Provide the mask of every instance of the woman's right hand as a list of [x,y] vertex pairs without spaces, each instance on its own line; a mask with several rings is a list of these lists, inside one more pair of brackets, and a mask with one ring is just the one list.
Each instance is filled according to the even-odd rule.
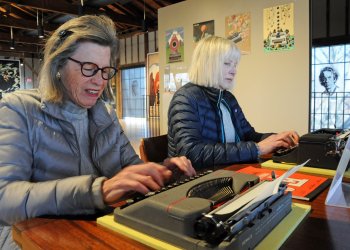
[[102,189],[103,199],[106,204],[113,204],[121,200],[128,195],[136,192],[144,194],[154,190],[157,190],[164,186],[164,183],[171,177],[172,173],[169,169],[163,166],[156,163],[150,162],[145,164],[127,166],[123,169],[113,177],[104,181],[102,185]]
[[289,147],[297,145],[299,141],[299,135],[294,131],[286,131],[280,133],[271,135],[258,143],[259,148],[260,150],[260,154],[263,155],[272,153],[277,149],[282,147],[283,148],[289,148]]

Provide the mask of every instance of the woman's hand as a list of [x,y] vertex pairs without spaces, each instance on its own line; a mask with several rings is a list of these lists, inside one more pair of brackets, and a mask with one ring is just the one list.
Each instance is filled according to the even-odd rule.
[[158,190],[164,186],[165,182],[169,180],[172,174],[171,170],[178,169],[188,176],[194,176],[196,173],[190,161],[186,157],[182,156],[180,157],[168,158],[163,162],[164,166],[156,163],[151,162],[138,165],[129,166],[123,169],[113,177],[103,182],[102,187],[103,200],[107,204],[112,204],[121,200],[127,196],[136,192],[144,194],[154,190]]
[[259,142],[258,144],[260,151],[261,155],[263,155],[268,154],[273,152],[278,148],[288,148],[297,145],[299,141],[299,135],[294,131],[286,131],[278,134],[274,134]]
[[164,160],[163,165],[167,167],[168,169],[173,170],[176,168],[177,168],[186,175],[188,176],[192,176],[196,174],[196,172],[194,168],[192,166],[191,161],[184,156],[180,156],[182,157],[176,157],[168,158]]
[[152,190],[157,190],[161,188],[164,184],[166,180],[170,179],[172,172],[166,167],[152,162],[136,165],[132,165],[127,167],[123,169],[113,177],[103,182],[102,187],[103,200],[107,204],[111,204],[115,203],[119,201],[123,198],[133,193],[137,192],[145,194]]

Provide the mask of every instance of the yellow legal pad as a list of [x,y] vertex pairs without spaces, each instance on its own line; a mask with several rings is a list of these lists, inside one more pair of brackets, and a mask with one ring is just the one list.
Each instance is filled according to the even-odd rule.
[[[317,174],[330,176],[334,176],[336,172],[336,170],[326,169],[303,166],[297,171],[300,172],[301,172],[313,174]],[[297,164],[291,164],[277,163],[272,161],[274,160],[269,160],[262,163],[261,162],[261,167],[266,168],[272,168],[282,170],[287,170],[295,166]],[[348,171],[347,170],[344,174],[344,177],[350,178],[350,172]]]
[[[278,249],[296,228],[299,224],[307,215],[311,211],[311,206],[303,204],[296,203],[292,203],[292,210],[261,242],[257,245],[256,250],[273,249]],[[114,221],[114,216],[112,214],[97,218],[97,224],[122,234],[155,249],[166,250],[177,250],[182,249],[167,243],[156,238],[152,237],[120,224]]]

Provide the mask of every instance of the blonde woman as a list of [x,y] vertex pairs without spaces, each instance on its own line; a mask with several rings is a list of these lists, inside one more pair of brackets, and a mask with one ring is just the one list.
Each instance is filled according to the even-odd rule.
[[240,52],[231,40],[215,36],[211,36],[200,41],[194,50],[189,71],[190,82],[179,89],[174,95],[169,107],[168,116],[168,150],[169,156],[182,155],[190,159],[193,166],[197,169],[237,163],[257,161],[260,155],[271,153],[281,147],[289,147],[298,143],[299,137],[295,131],[288,131],[277,134],[270,133],[266,134],[256,132],[246,119],[234,95],[229,91],[233,90],[237,68],[240,57]]

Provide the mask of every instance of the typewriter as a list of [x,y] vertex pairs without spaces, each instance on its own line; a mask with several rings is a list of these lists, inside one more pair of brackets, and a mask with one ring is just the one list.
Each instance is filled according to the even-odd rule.
[[304,135],[300,137],[299,142],[297,146],[285,149],[280,149],[272,156],[272,160],[277,163],[282,163],[299,164],[303,162],[308,159],[312,159],[308,162],[308,166],[318,168],[331,169],[335,170],[337,167],[343,151],[350,133],[349,130],[323,128],[310,133]]
[[282,183],[278,188],[278,192],[262,201],[242,206],[238,201],[247,199],[248,195],[263,184],[257,176],[223,170],[208,171],[199,175],[172,184],[158,191],[129,200],[125,205],[114,210],[114,218],[116,222],[184,249],[253,249],[291,210],[292,199],[290,193],[285,192],[287,186]]

